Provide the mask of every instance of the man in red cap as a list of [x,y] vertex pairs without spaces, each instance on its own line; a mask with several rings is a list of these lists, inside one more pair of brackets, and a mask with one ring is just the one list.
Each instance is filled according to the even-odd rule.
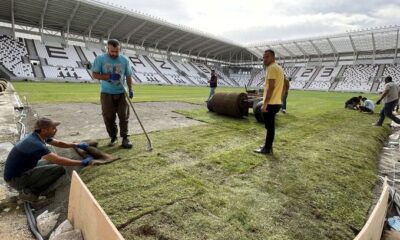
[[63,166],[79,166],[98,165],[103,163],[92,159],[94,158],[90,156],[83,160],[75,160],[63,157],[51,152],[47,147],[45,143],[62,148],[78,148],[85,150],[89,147],[87,143],[72,143],[57,140],[53,138],[57,131],[57,126],[61,123],[44,117],[37,120],[34,127],[34,132],[29,134],[15,145],[8,155],[5,165],[4,172],[4,179],[9,185],[19,191],[21,200],[32,202],[51,185],[56,182],[59,178],[65,174],[65,170]]

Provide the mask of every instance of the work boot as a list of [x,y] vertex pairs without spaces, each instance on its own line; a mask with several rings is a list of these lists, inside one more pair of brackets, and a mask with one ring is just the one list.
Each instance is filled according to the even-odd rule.
[[121,147],[122,146],[124,148],[129,149],[133,147],[133,146],[128,137],[124,137],[122,141]]
[[108,147],[112,147],[115,146],[115,145],[118,141],[117,137],[112,137],[109,144],[108,143]]
[[28,190],[24,189],[20,191],[18,197],[21,200],[25,202],[32,203],[36,203],[38,200],[38,196],[34,194],[29,192]]

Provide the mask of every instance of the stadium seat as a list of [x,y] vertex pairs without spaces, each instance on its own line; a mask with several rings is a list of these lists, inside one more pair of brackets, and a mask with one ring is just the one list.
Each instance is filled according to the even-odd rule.
[[5,35],[0,35],[0,61],[3,66],[17,77],[28,78],[34,78],[34,76],[31,64],[27,63],[23,63],[23,57],[26,57],[28,54],[27,50],[23,42],[17,41],[9,36]]
[[337,86],[334,90],[347,91],[359,91],[368,92],[371,90],[372,84],[371,78],[376,77],[378,69],[378,65],[360,65],[351,65],[347,66],[345,70],[343,75],[343,79]]
[[77,63],[82,61],[78,55],[73,45],[64,48],[60,43],[50,42],[42,44],[39,40],[34,40],[35,47],[40,58],[43,58],[47,60],[48,65],[52,66],[73,67],[79,67]]

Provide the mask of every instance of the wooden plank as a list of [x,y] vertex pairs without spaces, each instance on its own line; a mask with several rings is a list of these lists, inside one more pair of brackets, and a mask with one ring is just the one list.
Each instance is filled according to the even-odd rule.
[[385,179],[382,192],[380,198],[368,220],[360,232],[354,240],[380,240],[381,238],[387,212],[388,203],[389,199],[389,187],[387,183],[387,177]]
[[72,176],[69,200],[68,217],[75,229],[80,229],[85,240],[122,240],[124,239],[117,229],[93,196],[75,171],[73,171]]

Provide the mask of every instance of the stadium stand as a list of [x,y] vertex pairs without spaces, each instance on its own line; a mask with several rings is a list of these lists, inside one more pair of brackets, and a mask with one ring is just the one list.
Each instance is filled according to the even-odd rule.
[[45,75],[45,78],[49,80],[57,80],[65,82],[93,82],[93,80],[87,70],[82,68],[67,67],[47,66],[42,66],[43,71]]
[[33,73],[31,64],[27,63],[23,63],[23,58],[27,56],[28,54],[27,50],[23,42],[24,41],[17,41],[10,37],[11,36],[1,35],[0,38],[0,60],[2,65],[10,72],[17,77],[28,78],[35,78]]
[[172,84],[183,85],[187,85],[191,83],[185,78],[186,77],[181,76],[176,68],[167,60],[159,58],[151,57],[147,58],[149,59],[159,72],[161,76],[162,75],[165,76]]
[[80,47],[79,48],[81,49],[85,56],[87,60],[87,61],[92,62],[94,61],[95,57],[100,55],[103,54],[103,50],[102,52],[101,49],[92,48]]
[[378,65],[366,65],[360,64],[362,65],[351,65],[347,66],[345,70],[343,75],[343,79],[337,86],[335,90],[348,91],[360,91],[367,92],[371,91],[372,83],[371,79],[375,77],[377,74],[378,69]]
[[69,67],[79,67],[77,63],[83,61],[79,57],[74,47],[75,46],[69,46],[64,48],[60,43],[51,42],[47,43],[41,43],[37,39],[34,42],[38,54],[40,58],[46,59],[47,64],[52,66]]
[[381,79],[379,87],[378,92],[380,92],[384,90],[384,77],[391,76],[394,82],[400,85],[400,65],[398,64],[390,64],[386,65],[384,70],[382,79]]
[[248,84],[251,77],[251,75],[249,74],[244,74],[246,73],[242,74],[232,73],[231,72],[230,77],[236,81],[239,86],[247,86],[247,84]]
[[318,75],[310,85],[308,88],[308,89],[315,90],[329,90],[330,87],[335,78],[339,72],[340,71],[340,67],[326,67],[322,68],[318,74]]
[[197,70],[193,67],[193,65],[178,59],[171,58],[170,60],[181,72],[181,74],[185,76],[186,75],[191,81],[197,85],[207,85],[207,83],[208,79],[199,75]]

